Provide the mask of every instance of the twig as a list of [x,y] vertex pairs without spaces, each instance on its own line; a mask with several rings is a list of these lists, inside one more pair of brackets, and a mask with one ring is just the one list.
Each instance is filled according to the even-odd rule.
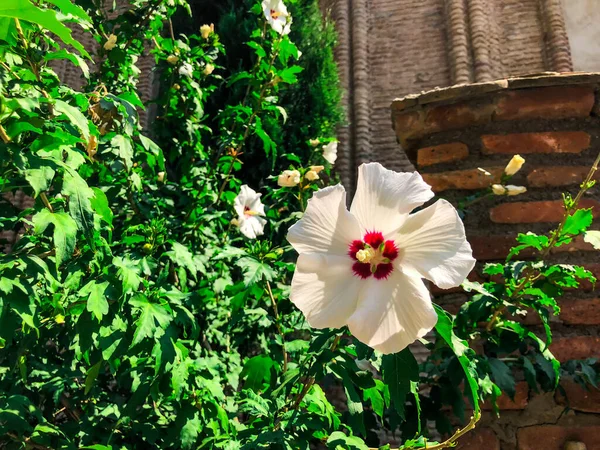
[[40,194],[39,195],[42,200],[42,201],[46,207],[47,208],[51,211],[49,212],[54,212],[52,207],[45,193],[46,192],[40,192]]
[[11,140],[6,131],[2,126],[1,124],[0,127],[0,137],[5,144],[7,144],[11,142]]
[[276,321],[275,323],[277,331],[280,336],[282,341],[283,361],[283,374],[287,371],[288,360],[288,356],[285,345],[285,336],[281,327],[280,322],[280,318],[276,301],[275,301],[269,281],[265,280],[266,284],[267,291],[270,298],[271,302],[273,308]]

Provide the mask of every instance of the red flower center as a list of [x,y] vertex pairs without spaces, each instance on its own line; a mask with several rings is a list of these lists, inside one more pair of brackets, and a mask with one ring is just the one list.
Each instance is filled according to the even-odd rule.
[[270,12],[271,17],[276,20],[281,14],[281,13],[275,10],[271,9]]
[[354,274],[364,279],[368,278],[372,275],[377,279],[385,279],[393,272],[393,266],[392,262],[398,257],[398,249],[393,240],[385,240],[381,232],[370,231],[365,234],[362,240],[355,240],[350,244],[348,253],[350,257],[356,261],[352,267]]

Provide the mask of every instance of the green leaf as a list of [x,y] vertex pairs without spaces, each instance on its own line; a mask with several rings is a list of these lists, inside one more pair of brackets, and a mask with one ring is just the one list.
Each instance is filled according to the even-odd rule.
[[36,198],[40,192],[46,191],[50,188],[53,178],[55,174],[55,170],[52,167],[43,165],[38,168],[32,168],[25,170],[24,174],[25,178],[29,183],[33,189]]
[[291,66],[281,70],[278,74],[282,81],[286,83],[291,84],[298,82],[297,74],[303,71],[303,68],[299,66]]
[[577,235],[588,229],[592,222],[593,218],[592,209],[588,208],[589,209],[580,209],[576,211],[571,215],[567,217],[566,221],[561,233],[561,236],[568,235]]
[[133,148],[132,144],[131,139],[121,134],[116,134],[111,141],[111,146],[116,148],[118,156],[122,159],[125,166],[128,171],[132,168],[133,160]]
[[73,253],[76,244],[77,224],[70,215],[64,212],[59,212],[55,213],[51,212],[47,209],[44,209],[31,218],[34,225],[34,232],[41,235],[51,223],[54,227],[53,234],[56,256],[56,263],[57,267],[70,258]]
[[38,24],[39,26],[52,32],[58,36],[66,45],[71,45],[79,51],[85,57],[91,58],[81,43],[80,43],[71,36],[71,30],[60,22],[55,11],[48,9],[41,9],[35,6],[28,0],[3,0],[0,6],[0,17],[4,17],[12,19],[17,19]]
[[118,268],[117,273],[118,277],[122,280],[122,288],[124,293],[133,292],[137,291],[142,280],[139,274],[141,271],[139,261],[135,261],[128,258],[114,257],[112,263]]
[[177,266],[184,267],[189,271],[192,276],[196,275],[198,271],[197,261],[194,256],[187,247],[177,242],[171,242],[172,250],[164,253],[164,255],[169,257]]
[[243,257],[237,261],[237,265],[243,270],[244,278],[244,283],[247,287],[255,284],[261,281],[263,278],[268,281],[272,281],[276,275],[274,270],[267,264],[259,261],[251,257]]
[[271,369],[275,363],[271,358],[265,355],[258,355],[247,360],[240,375],[241,380],[245,378],[244,389],[249,389],[256,392],[262,391],[265,383],[269,383],[271,379]]
[[85,285],[79,292],[80,296],[88,296],[87,305],[87,310],[90,312],[100,321],[104,315],[108,313],[109,305],[105,293],[109,285],[108,281],[97,283],[96,281],[92,280]]
[[595,249],[600,250],[600,231],[586,231],[584,237],[584,241],[591,244]]
[[202,423],[199,416],[199,413],[196,411],[192,417],[187,419],[186,423],[182,428],[180,434],[181,448],[185,449],[189,449],[193,447],[196,442],[198,438],[199,432],[202,428]]
[[498,359],[494,358],[488,358],[488,363],[490,367],[492,375],[494,381],[502,391],[507,393],[511,399],[515,397],[514,396],[516,391],[515,386],[515,380],[509,367],[502,361]]
[[85,389],[84,394],[87,395],[92,388],[94,383],[98,376],[104,362],[101,360],[90,368],[87,372],[85,383]]
[[63,114],[68,117],[71,122],[81,133],[86,142],[90,140],[90,134],[88,120],[78,108],[72,106],[65,102],[61,100],[54,100],[54,107],[55,111]]
[[455,335],[453,329],[453,321],[449,315],[438,305],[433,305],[439,318],[435,328],[437,332],[452,350],[455,354],[460,364],[463,369],[464,375],[468,385],[475,413],[478,414],[480,411],[479,398],[479,386],[477,381],[478,377],[477,371],[474,362],[466,356],[467,352],[471,351],[467,345],[466,341],[462,340]]
[[419,381],[419,368],[414,356],[408,347],[398,353],[383,356],[381,365],[383,378],[384,383],[389,387],[391,401],[400,416],[404,419],[406,395],[410,392],[411,386],[410,381]]
[[91,199],[95,197],[95,193],[79,175],[76,171],[64,165],[65,170],[63,180],[62,194],[68,196],[69,200],[69,211],[76,222],[79,229],[83,231],[91,246],[95,248],[93,236],[94,224],[94,210],[91,204]]
[[53,4],[58,7],[62,14],[71,15],[76,18],[81,19],[78,23],[83,24],[90,26],[92,25],[92,20],[88,14],[79,6],[75,4],[70,0],[45,0],[49,3]]
[[327,441],[327,445],[328,449],[337,450],[369,450],[369,447],[365,444],[363,440],[358,437],[354,436],[347,436],[342,432],[338,431],[334,431],[329,437]]
[[146,297],[141,295],[139,295],[130,301],[133,306],[140,309],[141,313],[136,322],[136,328],[131,346],[134,346],[141,342],[144,338],[151,337],[160,337],[154,335],[158,327],[165,329],[172,320],[172,316],[167,312],[163,306],[154,303],[150,303]]
[[370,402],[373,410],[377,415],[383,419],[385,404],[384,399],[381,393],[384,389],[384,383],[380,380],[375,380],[376,386],[371,388],[365,389],[363,392],[363,396],[364,400]]
[[106,195],[103,191],[95,187],[91,187],[94,193],[94,197],[90,198],[90,203],[92,207],[102,220],[112,227],[113,225],[113,215],[112,211],[109,206],[108,200]]

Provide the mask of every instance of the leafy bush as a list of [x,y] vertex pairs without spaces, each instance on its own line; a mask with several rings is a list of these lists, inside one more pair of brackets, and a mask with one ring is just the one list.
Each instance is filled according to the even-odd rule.
[[[107,14],[99,1],[82,1],[79,7],[66,0],[9,0],[0,7],[0,140],[1,228],[19,233],[17,244],[0,261],[0,446],[7,448],[113,449],[130,448],[298,449],[321,443],[329,448],[367,448],[380,443],[374,431],[401,429],[405,448],[447,448],[477,423],[480,401],[513,390],[512,369],[522,369],[530,383],[551,389],[558,381],[558,365],[544,341],[511,318],[527,306],[537,311],[547,325],[547,310],[564,289],[592,276],[582,268],[538,262],[512,262],[487,266],[486,273],[502,276],[504,281],[463,285],[476,293],[455,319],[437,307],[438,319],[428,361],[419,366],[409,349],[385,356],[355,339],[346,328],[313,330],[288,298],[296,256],[282,236],[302,215],[312,194],[329,183],[335,154],[334,131],[341,118],[332,52],[332,24],[321,26],[315,1],[302,0],[292,6],[292,34],[279,33],[268,21],[287,20],[282,11],[265,16],[261,2],[228,3],[216,27],[207,24],[186,35],[176,33],[190,7],[184,0],[134,0],[128,12]],[[591,225],[591,211],[576,209],[580,196],[566,200],[565,222],[551,236],[522,235],[512,257],[528,245],[541,251],[542,260],[553,246],[562,245]],[[140,129],[137,111],[145,107],[137,93],[138,73],[135,63],[149,45],[160,75],[158,114],[147,134]],[[469,424],[439,445],[427,441],[426,420],[436,420],[441,431],[452,429],[441,407],[450,404],[459,419],[465,414],[464,394],[470,398],[475,412]],[[82,93],[61,83],[48,63],[65,58],[79,67],[88,80]],[[89,57],[64,24],[83,26],[98,43],[95,70],[88,71]],[[329,386],[342,386],[348,406],[333,406]],[[21,212],[10,200],[20,192],[34,199],[32,206]],[[489,351],[479,356],[468,345],[483,339]],[[426,395],[418,391],[423,382],[433,387]],[[522,354],[506,363],[503,358],[517,350]],[[585,370],[590,380],[596,375],[589,364]],[[232,17],[245,19],[234,28]],[[221,40],[220,30],[232,32]]]

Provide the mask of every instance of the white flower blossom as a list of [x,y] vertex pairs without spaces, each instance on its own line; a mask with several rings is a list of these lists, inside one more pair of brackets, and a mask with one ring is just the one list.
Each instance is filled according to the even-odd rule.
[[514,155],[507,165],[505,169],[504,168],[504,172],[507,176],[511,176],[517,173],[521,168],[525,162],[525,159],[519,155]]
[[523,186],[507,185],[506,188],[508,197],[509,196],[514,196],[522,194],[526,192],[527,192],[527,188]]
[[238,216],[237,221],[233,223],[239,227],[241,233],[250,239],[254,239],[258,236],[263,234],[266,221],[262,216],[265,216],[264,206],[260,200],[261,194],[256,192],[247,185],[242,185],[239,193],[234,202],[234,208]]
[[185,76],[191,78],[193,74],[193,67],[190,63],[184,62],[179,68],[178,72],[181,76]]
[[396,353],[434,328],[437,319],[424,278],[444,289],[458,286],[476,264],[466,238],[463,224],[453,206],[443,199],[415,213],[409,213],[432,198],[435,194],[418,173],[395,173],[376,163],[360,165],[356,192],[349,212],[346,206],[346,192],[341,185],[331,186],[316,192],[310,200],[303,218],[290,228],[287,238],[299,254],[291,289],[291,300],[305,315],[310,325],[316,328],[339,328],[346,325],[357,339],[384,353]]
[[104,44],[103,48],[105,49],[103,50],[109,51],[113,49],[116,45],[117,41],[117,36],[111,33],[107,40]]
[[204,69],[203,72],[204,75],[206,76],[211,75],[215,68],[216,67],[212,64],[207,64]]
[[323,146],[323,158],[331,164],[333,165],[337,159],[337,153],[338,143],[337,141],[333,141]]
[[506,189],[503,185],[499,184],[494,184],[490,186],[494,195],[505,195],[506,193]]
[[208,39],[209,36],[213,33],[214,33],[214,24],[205,24],[200,27],[200,32],[203,39]]
[[278,177],[277,182],[279,186],[284,187],[294,187],[300,183],[300,174],[298,170],[284,170]]
[[266,19],[269,24],[275,31],[281,35],[286,35],[290,33],[292,20],[285,5],[282,0],[263,0],[262,5],[263,11]]

